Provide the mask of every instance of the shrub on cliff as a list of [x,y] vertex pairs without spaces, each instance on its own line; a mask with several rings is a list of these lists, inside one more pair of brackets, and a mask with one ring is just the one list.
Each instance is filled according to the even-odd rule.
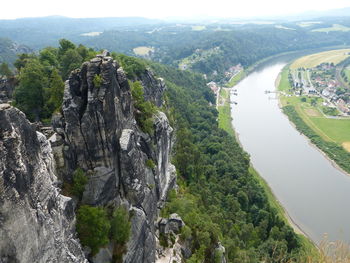
[[109,233],[111,226],[109,220],[108,220],[106,211],[102,208],[98,207],[92,207],[87,205],[83,205],[78,209],[77,214],[77,223],[76,227],[82,245],[87,246],[91,248],[91,254],[94,255],[98,252],[99,248],[109,243]]
[[72,191],[74,195],[80,199],[81,199],[82,196],[85,188],[85,186],[88,180],[84,172],[81,168],[78,168],[74,171],[73,176],[73,182]]
[[129,239],[130,235],[130,229],[131,225],[129,221],[129,215],[128,211],[121,207],[119,207],[114,211],[113,216],[111,220],[111,237],[112,241],[113,241],[120,245],[124,245]]
[[157,113],[156,112],[156,108],[155,105],[148,101],[145,101],[143,88],[140,82],[136,81],[138,82],[131,83],[131,90],[132,96],[134,100],[134,105],[137,110],[136,115],[136,120],[142,130],[143,131],[147,133],[152,134],[153,132],[153,114]]

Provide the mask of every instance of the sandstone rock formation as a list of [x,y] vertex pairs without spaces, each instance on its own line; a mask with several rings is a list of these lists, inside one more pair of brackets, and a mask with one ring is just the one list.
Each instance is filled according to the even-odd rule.
[[[133,215],[131,219],[131,237],[127,245],[127,251],[124,257],[123,262],[155,262],[156,230],[156,222],[159,210],[162,206],[169,190],[175,186],[175,168],[170,162],[173,131],[165,114],[161,112],[157,113],[154,119],[154,134],[147,134],[141,131],[135,119],[133,102],[129,85],[123,70],[109,55],[107,51],[88,62],[84,63],[80,70],[73,71],[66,83],[62,110],[63,115],[55,118],[53,124],[57,133],[63,140],[63,144],[57,146],[55,151],[59,157],[60,174],[64,180],[70,181],[73,171],[79,167],[90,172],[89,180],[86,186],[82,202],[94,206],[117,206],[121,204],[129,208]],[[144,88],[145,99],[151,101],[158,106],[162,106],[162,94],[165,88],[163,82],[155,78],[151,72],[146,70],[140,78]],[[106,260],[106,251],[101,252],[104,256],[98,255],[91,260],[95,262],[100,262],[99,258]],[[147,160],[152,160],[154,167],[146,165]],[[97,84],[95,80],[98,75],[102,82]]]
[[15,86],[15,79],[13,78],[7,79],[6,77],[2,76],[0,76],[0,103],[6,103],[12,99],[13,94]]
[[36,132],[23,113],[7,104],[0,104],[0,238],[0,263],[18,262],[87,262],[82,251],[80,244],[76,237],[74,226],[75,220],[73,203],[71,199],[60,194],[60,190],[57,186],[57,179],[54,172],[54,162],[50,144],[43,134]]

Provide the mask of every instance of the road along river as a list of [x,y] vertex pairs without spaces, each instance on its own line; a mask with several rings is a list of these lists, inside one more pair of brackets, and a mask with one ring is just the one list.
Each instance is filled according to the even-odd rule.
[[274,62],[253,72],[232,89],[237,89],[238,96],[231,93],[231,101],[238,102],[231,104],[233,124],[239,140],[246,152],[250,154],[253,166],[267,182],[294,222],[317,244],[322,240],[324,233],[328,234],[329,240],[340,240],[350,243],[350,177],[337,169],[332,164],[322,153],[309,143],[308,139],[297,131],[282,112],[278,105],[277,95],[273,93],[265,94],[265,91],[274,91],[276,78],[286,62]]

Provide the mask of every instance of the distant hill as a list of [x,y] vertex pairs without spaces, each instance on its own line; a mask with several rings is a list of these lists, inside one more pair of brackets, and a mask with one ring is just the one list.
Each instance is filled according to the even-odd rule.
[[4,38],[0,38],[0,63],[4,63],[3,62],[7,63],[11,65],[17,58],[17,54],[20,53],[30,53],[32,50],[26,46],[17,44],[8,39]]
[[68,38],[73,40],[80,41],[81,35],[85,33],[96,32],[102,32],[106,30],[133,30],[137,27],[140,28],[151,25],[159,24],[163,21],[158,20],[138,17],[126,17],[104,18],[71,18],[59,16],[52,16],[48,17],[30,18],[25,18],[9,20],[0,20],[0,36],[8,38],[19,43],[27,45],[35,49],[39,49],[45,46],[56,46],[59,38]]

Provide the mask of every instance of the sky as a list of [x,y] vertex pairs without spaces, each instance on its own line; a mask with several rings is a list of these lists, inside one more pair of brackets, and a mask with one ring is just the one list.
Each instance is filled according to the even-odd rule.
[[224,0],[132,0],[47,0],[12,0],[1,2],[0,19],[11,19],[25,17],[33,17],[57,15],[72,17],[117,17],[136,16],[152,18],[211,16],[209,17],[228,17],[247,18],[269,16],[280,16],[305,12],[308,11],[320,11],[346,7],[350,7],[350,0],[332,0],[330,1],[322,0]]

